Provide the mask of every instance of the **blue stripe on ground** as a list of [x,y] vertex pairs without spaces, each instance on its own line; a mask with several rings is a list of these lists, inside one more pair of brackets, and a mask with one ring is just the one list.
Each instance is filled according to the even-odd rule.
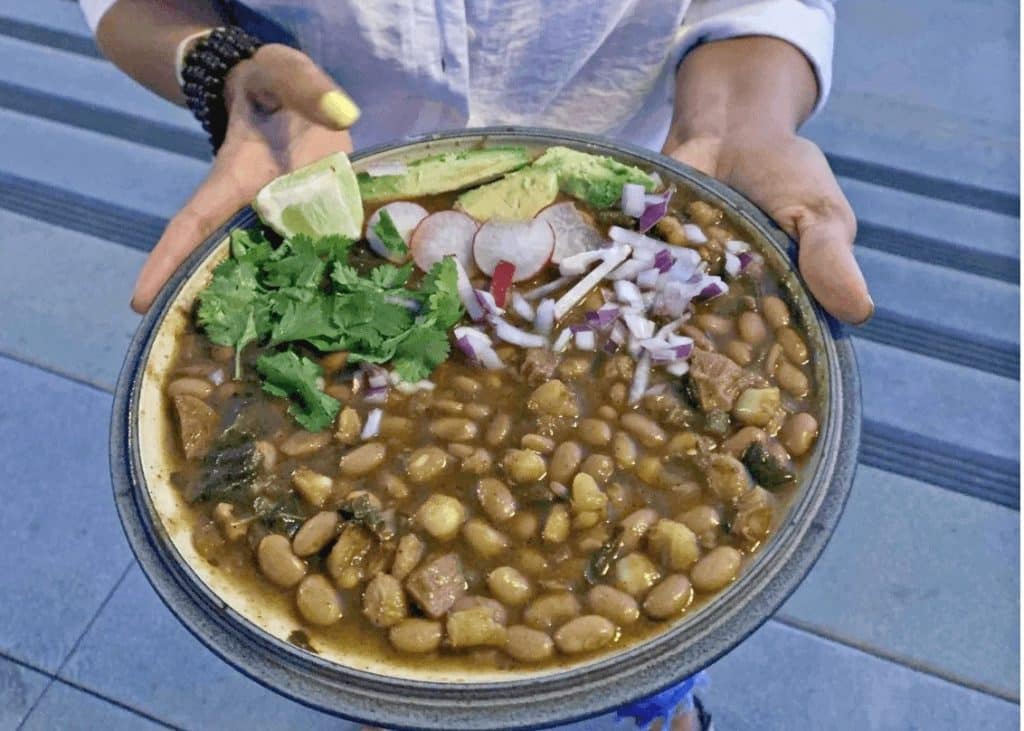
[[12,18],[0,18],[0,34],[9,37],[62,51],[76,54],[93,58],[104,58],[92,38]]

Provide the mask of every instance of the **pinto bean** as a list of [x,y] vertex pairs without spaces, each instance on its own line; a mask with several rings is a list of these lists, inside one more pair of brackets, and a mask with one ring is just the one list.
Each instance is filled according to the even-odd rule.
[[378,574],[368,584],[363,595],[363,613],[374,626],[381,628],[389,627],[403,620],[408,615],[408,609],[403,588],[396,578],[388,574]]
[[789,416],[784,423],[779,435],[780,439],[788,452],[795,457],[799,457],[807,453],[813,444],[818,434],[818,422],[810,413],[801,412]]
[[506,452],[502,462],[503,469],[512,481],[519,484],[534,482],[543,478],[547,470],[547,466],[542,456],[536,452],[529,450],[510,449]]
[[299,613],[304,619],[312,624],[320,626],[327,626],[333,624],[342,618],[343,612],[341,598],[329,580],[320,574],[313,574],[306,577],[300,582],[296,591],[296,603]]
[[792,327],[782,327],[776,333],[776,340],[781,346],[787,358],[795,364],[800,365],[807,363],[809,357],[808,348],[802,337]]
[[545,632],[522,625],[515,625],[507,628],[507,638],[505,650],[513,658],[522,662],[539,662],[548,658],[553,654],[554,646],[551,637]]
[[313,516],[305,522],[295,535],[292,542],[292,550],[298,557],[306,557],[317,553],[329,544],[336,537],[339,520],[338,512],[333,511],[322,511]]
[[340,444],[352,446],[358,442],[362,428],[362,423],[361,418],[356,410],[351,407],[347,406],[341,410],[338,417],[335,438]]
[[689,605],[693,597],[693,591],[690,580],[683,574],[675,574],[667,577],[651,589],[644,601],[643,606],[644,612],[653,619],[662,620],[679,614]]
[[476,475],[483,475],[489,473],[493,466],[493,458],[491,454],[487,449],[481,448],[475,448],[473,452],[462,460],[461,465],[461,471]]
[[389,640],[394,647],[403,652],[414,654],[422,654],[432,652],[440,646],[442,635],[442,627],[440,622],[426,619],[408,618],[402,620],[389,628]]
[[318,432],[296,431],[279,444],[280,451],[287,456],[294,457],[307,456],[319,451],[329,444],[332,436],[326,431]]
[[572,489],[572,507],[575,512],[580,513],[595,511],[603,512],[607,508],[608,498],[601,490],[592,476],[584,472],[579,472],[573,480]]
[[722,451],[735,457],[741,456],[750,445],[756,442],[760,442],[767,438],[767,434],[764,430],[754,426],[746,426],[738,431],[722,443],[721,447]]
[[554,643],[560,651],[567,654],[577,654],[597,650],[609,644],[615,637],[617,630],[616,626],[608,619],[599,615],[586,615],[569,621],[557,630],[554,636]]
[[698,559],[700,554],[696,535],[689,527],[683,523],[666,519],[662,519],[653,527],[648,535],[649,550],[662,565],[676,571],[688,570]]
[[768,296],[761,299],[761,309],[766,319],[773,329],[778,329],[789,325],[790,321],[790,312],[788,307],[781,298],[774,296]]
[[368,474],[383,463],[387,451],[385,446],[378,442],[369,442],[350,451],[340,458],[339,467],[343,475],[350,477],[358,477]]
[[481,387],[477,381],[469,377],[462,375],[458,375],[452,381],[452,385],[458,394],[467,400],[476,397],[480,391]]
[[476,440],[479,429],[476,423],[466,418],[447,417],[432,420],[429,426],[430,433],[437,438],[457,442],[466,442]]
[[473,518],[464,524],[462,530],[463,538],[477,554],[485,558],[493,558],[504,552],[508,547],[509,543],[507,537],[481,519]]
[[491,571],[487,578],[487,584],[490,591],[498,600],[509,606],[521,606],[529,600],[532,594],[532,589],[528,578],[512,566],[502,566]]
[[434,445],[415,450],[409,457],[406,468],[408,478],[418,484],[427,483],[437,478],[447,467],[450,457],[442,450]]
[[551,454],[555,449],[556,443],[552,438],[533,433],[523,435],[520,444],[522,448],[535,451],[542,454]]
[[591,588],[587,595],[587,603],[593,611],[607,618],[616,624],[624,626],[636,622],[639,618],[640,614],[638,605],[635,599],[627,593],[606,585],[598,585]]
[[529,511],[519,511],[504,526],[518,541],[525,542],[530,540],[537,534],[539,527],[539,519],[535,514]]
[[733,581],[738,573],[741,565],[741,555],[739,551],[729,546],[720,546],[713,549],[696,563],[690,573],[690,578],[695,589],[702,592],[712,592],[720,590]]
[[449,613],[446,622],[446,628],[449,642],[453,648],[461,648],[479,646],[494,646],[503,647],[506,643],[506,628],[494,619],[492,612],[488,607],[482,606]]
[[542,537],[545,542],[550,543],[563,543],[568,538],[570,527],[570,521],[568,512],[565,506],[561,504],[556,504],[552,508],[545,522]]
[[660,516],[653,508],[642,508],[626,516],[620,523],[622,530],[622,546],[627,550],[634,550],[653,525],[658,522]]
[[477,485],[476,494],[484,513],[495,523],[502,523],[512,518],[516,513],[517,505],[515,497],[504,482],[495,478],[482,478]]
[[212,394],[213,390],[213,385],[207,380],[203,378],[191,377],[184,377],[173,380],[166,388],[166,392],[169,397],[173,398],[183,395],[190,395],[204,400]]
[[508,614],[506,607],[500,602],[495,599],[489,597],[477,595],[465,595],[455,601],[450,610],[452,612],[460,611],[482,607],[488,609],[495,622],[503,625],[507,624]]
[[768,335],[768,329],[762,317],[755,312],[748,311],[741,314],[737,321],[737,326],[738,332],[741,338],[748,343],[756,345],[764,341]]
[[615,469],[615,465],[613,460],[609,455],[595,453],[590,455],[584,460],[580,466],[580,471],[589,475],[599,482],[603,483],[608,481],[614,473]]
[[435,493],[430,496],[421,506],[415,515],[415,522],[435,538],[441,541],[449,541],[455,538],[462,524],[466,519],[466,511],[460,500],[447,495]]
[[600,419],[587,418],[580,421],[577,428],[577,432],[582,440],[589,445],[599,447],[607,445],[611,441],[612,435],[612,431],[611,427],[607,422]]
[[635,466],[638,454],[638,449],[634,440],[625,431],[617,431],[613,439],[612,446],[613,455],[617,466],[621,469],[629,469]]
[[809,380],[800,368],[784,360],[781,359],[775,371],[775,379],[782,388],[792,395],[798,398],[803,398],[809,392],[810,386]]
[[218,503],[214,509],[212,515],[214,521],[227,541],[232,542],[239,540],[246,535],[248,528],[248,520],[239,519],[236,516],[235,506],[229,503]]
[[644,415],[634,412],[629,412],[622,415],[620,422],[625,430],[629,432],[644,446],[648,448],[654,448],[663,445],[667,439],[665,432],[655,421]]
[[560,592],[547,594],[536,599],[523,611],[523,622],[534,629],[548,631],[563,624],[567,621],[577,616],[581,610],[580,604],[576,596],[569,592]]
[[426,550],[425,544],[417,535],[410,533],[405,535],[399,540],[391,570],[391,574],[401,582],[414,570],[421,560]]
[[507,440],[511,432],[511,420],[509,416],[503,413],[495,416],[488,427],[485,437],[486,443],[492,447],[497,447],[503,445]]
[[466,416],[477,421],[483,420],[490,416],[492,410],[490,406],[486,404],[472,402],[474,403],[467,403],[465,409]]
[[323,475],[305,467],[300,467],[293,472],[291,478],[292,485],[297,490],[304,500],[315,507],[320,508],[324,506],[333,493],[333,481],[330,477]]
[[647,556],[640,553],[631,553],[618,560],[613,568],[613,576],[616,587],[636,598],[643,596],[661,577],[660,572]]
[[583,450],[577,442],[567,441],[560,444],[555,450],[551,457],[549,469],[549,478],[554,481],[568,484],[578,469],[583,457]]
[[279,586],[287,588],[296,585],[306,574],[307,568],[305,563],[292,552],[290,542],[285,536],[277,534],[269,534],[260,541],[257,552],[257,560],[262,573],[270,580]]
[[737,364],[741,366],[748,366],[753,360],[753,348],[750,343],[739,340],[732,340],[727,343],[723,350],[724,353]]

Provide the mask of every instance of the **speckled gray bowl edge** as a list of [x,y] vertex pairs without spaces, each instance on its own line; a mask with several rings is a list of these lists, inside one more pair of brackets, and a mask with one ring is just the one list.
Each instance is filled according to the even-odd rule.
[[[791,276],[801,311],[821,333],[824,353],[816,353],[830,386],[828,413],[823,416],[816,460],[785,520],[749,569],[714,602],[662,634],[626,650],[556,674],[500,682],[455,684],[391,678],[328,663],[271,635],[230,608],[203,584],[176,552],[153,509],[143,479],[138,447],[137,396],[153,335],[185,282],[229,231],[255,223],[255,215],[247,207],[210,236],[177,271],[141,323],[129,347],[115,393],[111,419],[110,462],[115,501],[128,541],[151,585],[178,620],[206,646],[250,678],[303,704],[347,718],[398,728],[465,729],[538,728],[595,716],[659,691],[713,663],[764,623],[799,585],[825,547],[841,515],[853,481],[860,438],[860,393],[856,362],[849,337],[807,297],[796,273]],[[437,133],[365,150],[352,156],[354,161],[449,142],[547,145],[562,144],[666,170],[683,179],[707,200],[718,200],[788,259],[793,245],[754,205],[724,185],[677,162],[642,149],[594,137],[556,131],[508,127]]]

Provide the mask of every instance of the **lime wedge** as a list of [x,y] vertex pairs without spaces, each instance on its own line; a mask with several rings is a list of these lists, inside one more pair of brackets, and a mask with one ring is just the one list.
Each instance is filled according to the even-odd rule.
[[347,156],[339,151],[310,165],[277,178],[260,190],[253,203],[253,207],[263,222],[284,238],[301,233],[316,238],[337,234],[356,240],[362,235],[363,209],[357,181]]

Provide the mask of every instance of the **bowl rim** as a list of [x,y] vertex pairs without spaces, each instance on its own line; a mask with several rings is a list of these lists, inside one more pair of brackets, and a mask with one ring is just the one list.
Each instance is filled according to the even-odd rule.
[[[859,447],[861,413],[859,376],[850,337],[810,299],[795,267],[791,277],[805,314],[810,314],[821,333],[831,401],[829,413],[823,415],[818,463],[785,518],[756,561],[727,591],[740,599],[730,603],[713,601],[692,618],[623,650],[554,672],[485,683],[458,683],[388,677],[326,661],[274,637],[222,602],[171,549],[144,483],[138,440],[138,397],[150,345],[183,285],[232,230],[258,220],[247,206],[213,232],[176,271],[141,322],[129,346],[114,395],[110,434],[110,464],[115,502],[128,542],[147,578],[169,610],[204,645],[248,677],[307,706],[342,717],[397,728],[517,728],[535,728],[592,717],[660,691],[713,663],[766,622],[801,582],[824,549],[840,517],[852,485]],[[754,204],[723,184],[679,162],[645,149],[596,136],[528,127],[486,127],[432,133],[366,149],[350,156],[354,162],[440,143],[565,145],[669,170],[706,198],[717,199],[791,263],[795,246]]]

